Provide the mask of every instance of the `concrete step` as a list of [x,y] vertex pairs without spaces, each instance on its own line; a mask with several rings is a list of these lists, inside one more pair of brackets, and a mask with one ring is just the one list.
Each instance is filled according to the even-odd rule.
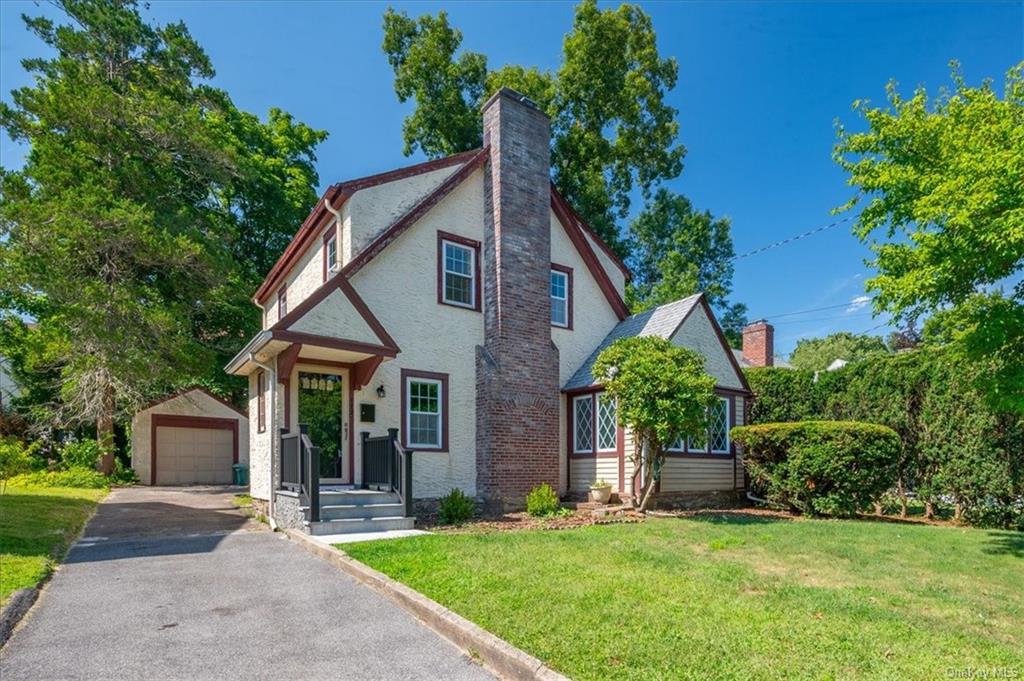
[[361,518],[395,517],[404,515],[404,505],[398,502],[392,503],[370,504],[321,504],[321,520]]
[[400,498],[396,493],[371,490],[346,490],[342,491],[321,491],[320,496],[321,506],[375,505],[395,503],[400,503]]
[[342,534],[349,534],[369,532],[380,532],[392,530],[408,530],[414,527],[415,519],[398,516],[387,516],[371,518],[352,518],[325,520],[314,523],[304,522],[305,531],[313,535]]

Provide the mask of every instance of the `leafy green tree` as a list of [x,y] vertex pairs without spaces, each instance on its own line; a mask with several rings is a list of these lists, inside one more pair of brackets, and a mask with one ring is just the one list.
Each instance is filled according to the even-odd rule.
[[[36,82],[12,93],[13,105],[0,105],[0,122],[13,139],[31,145],[25,164],[20,171],[3,170],[0,187],[0,286],[5,344],[14,344],[16,362],[52,378],[49,403],[41,405],[50,423],[63,427],[93,422],[99,441],[109,446],[115,419],[128,413],[148,395],[197,377],[223,381],[223,358],[258,327],[258,313],[246,298],[268,265],[259,248],[280,243],[314,201],[313,147],[324,135],[273,111],[267,124],[236,110],[226,94],[201,83],[214,74],[210,60],[181,23],[154,27],[142,19],[134,2],[121,0],[55,2],[71,22],[61,25],[42,17],[25,17],[26,27],[55,52],[53,58],[24,60]],[[39,322],[31,329],[20,323],[23,314]]]
[[630,228],[631,248],[630,266],[634,276],[627,293],[627,300],[632,310],[639,311],[683,298],[702,291],[717,312],[724,331],[732,344],[741,344],[743,327],[746,323],[746,306],[727,302],[732,289],[734,251],[728,218],[714,218],[710,211],[696,211],[689,200],[661,187],[654,195],[652,201],[633,221]]
[[1024,78],[1024,61],[1009,70],[1001,99],[989,80],[978,87],[969,87],[953,62],[952,87],[933,99],[920,87],[908,98],[901,97],[894,82],[888,85],[888,106],[880,109],[860,100],[853,104],[868,126],[865,132],[849,132],[840,125],[834,157],[858,192],[843,209],[862,208],[853,231],[872,247],[877,274],[867,285],[875,294],[875,309],[906,318],[952,308],[943,318],[953,324],[949,335],[966,357],[981,364],[976,375],[986,377],[985,391],[997,404],[1024,412],[1024,282],[1017,284],[1010,295],[982,292],[1024,268]]
[[881,337],[853,333],[844,331],[831,334],[821,338],[800,339],[790,357],[790,364],[795,368],[820,371],[825,370],[835,359],[842,359],[848,362],[856,362],[876,353],[887,353],[887,346]]
[[704,372],[704,358],[696,352],[677,346],[662,338],[648,336],[620,339],[601,352],[594,364],[594,374],[602,384],[608,397],[616,400],[618,422],[632,430],[635,444],[633,458],[634,470],[643,469],[644,475],[642,490],[635,490],[634,501],[642,494],[638,507],[641,512],[646,509],[664,462],[666,444],[682,438],[700,437],[706,430],[708,411],[716,399],[714,393],[715,379]]
[[385,13],[383,49],[395,73],[395,90],[400,101],[414,100],[417,106],[402,125],[407,155],[418,149],[433,158],[481,146],[482,136],[479,108],[489,95],[504,85],[531,97],[552,119],[552,158],[554,182],[558,188],[605,241],[621,255],[627,255],[616,221],[626,218],[636,188],[646,199],[661,182],[679,175],[685,150],[677,141],[676,110],[664,102],[665,94],[675,86],[678,72],[676,60],[659,56],[651,19],[636,5],[624,4],[615,9],[601,10],[595,0],[583,0],[576,10],[572,31],[564,39],[562,64],[555,74],[515,65],[488,72],[485,54],[459,51],[463,34],[449,25],[446,13],[414,19],[390,9]]

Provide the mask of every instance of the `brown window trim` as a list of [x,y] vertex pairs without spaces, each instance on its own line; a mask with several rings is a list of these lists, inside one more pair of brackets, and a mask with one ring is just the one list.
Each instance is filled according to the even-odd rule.
[[566,289],[567,299],[567,325],[559,325],[552,322],[551,326],[572,331],[573,327],[573,270],[571,267],[551,262],[550,269],[565,274],[567,278],[567,285]]
[[287,315],[287,283],[283,283],[277,293],[277,306],[278,320],[282,319],[283,317]]
[[[710,452],[710,438],[709,436],[707,450],[695,451],[690,451],[688,441],[683,440],[684,449],[680,451],[666,451],[666,456],[672,458],[706,459],[731,460],[736,459],[736,447],[730,436],[729,447],[729,452]],[[736,426],[736,394],[715,389],[715,395],[720,398],[724,398],[728,400],[729,429]]]
[[328,244],[332,238],[336,240],[336,259],[338,255],[337,231],[333,222],[332,222],[329,227],[324,233],[322,245],[322,278],[323,282],[327,282],[329,273],[328,252]]
[[[480,312],[481,308],[481,266],[480,262],[481,242],[439,230],[437,234],[437,303],[461,309]],[[446,301],[444,297],[444,241],[473,249],[474,253],[474,306],[469,306]]]
[[[604,390],[595,390],[584,393],[568,395],[567,421],[568,425],[568,447],[570,457],[574,459],[609,458],[617,458],[622,454],[624,446],[624,436],[622,427],[617,426],[616,437],[616,449],[598,449],[598,432],[597,428],[598,418],[598,399]],[[577,400],[583,398],[589,398],[591,402],[591,450],[579,452],[575,450],[575,404]]]
[[[401,432],[400,436],[403,447],[417,451],[445,453],[449,451],[449,374],[408,369],[403,368],[400,373],[401,377]],[[441,438],[440,447],[427,447],[410,445],[408,441],[408,392],[407,385],[410,378],[414,379],[419,378],[439,381],[441,385]]]
[[257,433],[263,433],[266,429],[266,406],[265,402],[266,380],[266,372],[261,370],[257,375],[256,385],[257,397]]

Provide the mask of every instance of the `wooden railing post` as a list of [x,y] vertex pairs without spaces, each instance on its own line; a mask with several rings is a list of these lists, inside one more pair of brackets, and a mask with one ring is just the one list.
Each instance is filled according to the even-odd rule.
[[311,446],[308,451],[309,461],[309,487],[308,492],[310,503],[310,518],[311,522],[319,522],[321,513],[320,504],[319,475],[319,458],[320,452],[319,447]]
[[368,449],[367,442],[370,436],[369,431],[361,431],[360,435],[361,447],[361,467],[362,471],[361,484],[362,489],[368,489],[367,479]]

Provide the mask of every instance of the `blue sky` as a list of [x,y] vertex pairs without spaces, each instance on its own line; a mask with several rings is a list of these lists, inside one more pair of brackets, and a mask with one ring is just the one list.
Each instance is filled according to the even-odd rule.
[[[833,221],[829,211],[851,196],[843,175],[830,159],[836,118],[858,127],[849,105],[859,97],[882,103],[886,81],[896,79],[905,91],[922,84],[933,91],[948,82],[948,60],[958,58],[969,83],[991,76],[1000,84],[1007,69],[1024,58],[1024,2],[811,3],[807,2],[641,2],[654,21],[661,53],[678,59],[681,79],[668,99],[680,111],[681,139],[688,149],[684,173],[669,186],[691,198],[696,206],[731,218],[737,253],[743,253]],[[392,73],[380,49],[383,2],[156,2],[147,13],[159,23],[183,19],[218,69],[214,84],[228,91],[240,107],[262,114],[274,105],[331,134],[318,151],[321,188],[338,181],[414,162],[402,155],[400,124],[410,105],[399,105],[392,89]],[[800,336],[817,336],[838,330],[886,332],[883,320],[849,302],[864,294],[867,249],[842,225],[817,235],[737,261],[734,298],[748,304],[751,318],[766,317],[776,324],[776,350],[788,354]],[[514,62],[553,70],[559,64],[563,35],[571,28],[572,2],[395,3],[413,15],[445,9],[465,35],[464,48],[487,53],[491,67]],[[11,89],[29,82],[18,61],[45,53],[41,44],[24,30],[18,14],[52,11],[33,2],[0,2],[0,89],[6,102]],[[19,166],[23,151],[4,137],[0,147],[4,167]],[[787,313],[828,308],[796,315]]]

